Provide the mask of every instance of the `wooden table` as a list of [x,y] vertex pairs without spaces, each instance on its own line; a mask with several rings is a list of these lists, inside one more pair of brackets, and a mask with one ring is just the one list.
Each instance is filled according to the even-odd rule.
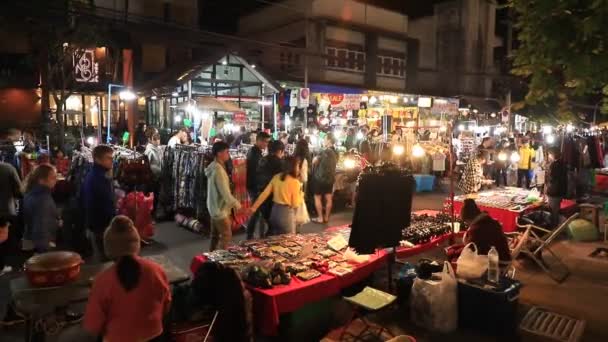
[[[104,264],[82,265],[80,275],[75,281],[63,286],[53,287],[32,287],[24,274],[9,281],[13,301],[18,312],[25,316],[26,329],[25,330],[25,341],[29,341],[32,335],[35,321],[53,312],[58,308],[67,307],[71,304],[85,302],[88,298],[93,280],[95,276],[112,265],[112,261]],[[174,285],[188,281],[190,278],[189,273],[176,266],[169,258],[163,255],[145,256],[144,258],[157,262],[162,267],[165,272],[170,283]]]

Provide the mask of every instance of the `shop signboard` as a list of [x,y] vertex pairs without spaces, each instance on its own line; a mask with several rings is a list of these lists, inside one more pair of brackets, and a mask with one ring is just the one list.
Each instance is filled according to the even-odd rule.
[[299,94],[299,90],[297,89],[291,89],[290,94],[289,106],[292,107],[296,107],[298,106]]
[[309,106],[310,100],[310,89],[308,88],[301,88],[299,92],[299,107],[301,108],[305,108]]
[[96,60],[95,53],[95,49],[83,48],[85,49],[78,49],[74,50],[72,58],[72,65],[74,69],[74,76],[76,81],[82,83],[99,83],[99,65]]
[[431,110],[431,114],[436,115],[446,114],[449,115],[454,115],[458,114],[459,103],[459,99],[441,98],[435,98],[432,105]]
[[501,112],[501,122],[504,123],[508,123],[510,115],[509,116],[509,111],[508,107],[504,107]]
[[330,104],[332,108],[336,109],[351,110],[359,110],[361,102],[361,94],[351,94],[329,93],[319,93],[319,99],[320,103],[326,102],[326,103]]
[[232,118],[234,122],[238,122],[242,123],[247,121],[247,116],[245,112],[236,112],[233,114],[233,118]]

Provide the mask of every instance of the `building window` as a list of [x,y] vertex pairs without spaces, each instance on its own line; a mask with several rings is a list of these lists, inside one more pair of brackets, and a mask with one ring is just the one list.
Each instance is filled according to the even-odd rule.
[[384,56],[378,56],[378,70],[377,74],[383,76],[395,77],[400,78],[405,78],[405,59],[403,58]]
[[356,51],[343,48],[326,47],[326,53],[328,56],[326,60],[326,66],[331,69],[334,69],[346,71],[365,72],[365,53],[361,51]]
[[284,71],[289,70],[299,65],[300,63],[300,55],[298,54],[293,53],[289,52],[281,52],[280,55],[280,69]]

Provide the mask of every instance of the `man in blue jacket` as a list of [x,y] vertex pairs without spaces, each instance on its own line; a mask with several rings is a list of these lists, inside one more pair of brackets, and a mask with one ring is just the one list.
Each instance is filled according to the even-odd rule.
[[86,177],[83,186],[83,194],[86,222],[86,226],[91,234],[96,255],[99,261],[106,261],[107,259],[104,253],[103,235],[105,230],[109,225],[115,214],[114,196],[110,171],[113,165],[113,150],[110,146],[104,145],[98,145],[93,150],[94,165]]

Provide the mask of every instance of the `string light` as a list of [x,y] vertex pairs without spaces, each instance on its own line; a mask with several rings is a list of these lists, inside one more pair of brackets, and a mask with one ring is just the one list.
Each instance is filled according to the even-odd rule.
[[405,151],[405,150],[404,146],[399,144],[400,145],[397,145],[393,146],[392,151],[395,156],[402,156]]
[[417,157],[421,157],[425,155],[425,151],[420,144],[415,144],[412,149],[412,156]]

